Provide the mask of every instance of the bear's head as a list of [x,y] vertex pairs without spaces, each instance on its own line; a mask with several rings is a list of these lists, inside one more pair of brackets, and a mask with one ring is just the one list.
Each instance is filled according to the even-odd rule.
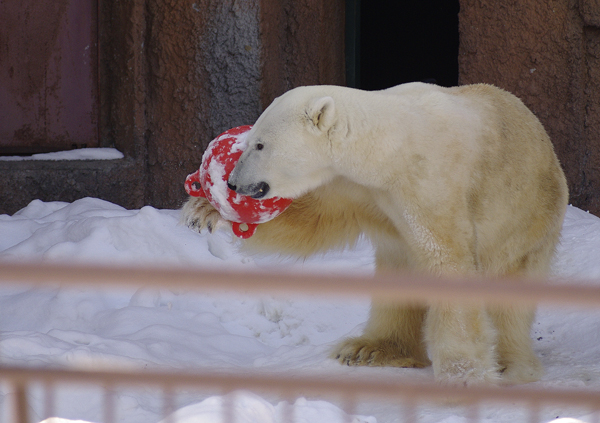
[[229,188],[240,194],[250,196],[256,199],[276,197],[295,198],[331,180],[334,176],[330,132],[336,121],[336,110],[333,98],[316,92],[314,87],[301,87],[292,90],[275,99],[259,118],[247,136],[245,150],[231,174],[228,183]]

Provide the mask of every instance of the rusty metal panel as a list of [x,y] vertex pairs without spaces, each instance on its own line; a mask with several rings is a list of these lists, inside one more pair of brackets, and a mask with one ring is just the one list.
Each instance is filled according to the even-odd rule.
[[28,0],[0,0],[0,154],[22,154],[98,146],[97,32],[97,0],[54,0],[50,1]]

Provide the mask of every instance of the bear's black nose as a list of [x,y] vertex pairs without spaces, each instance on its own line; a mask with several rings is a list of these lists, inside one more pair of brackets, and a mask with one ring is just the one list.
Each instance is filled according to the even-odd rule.
[[227,185],[230,190],[236,191],[236,187],[237,188],[234,184],[233,186],[228,180]]

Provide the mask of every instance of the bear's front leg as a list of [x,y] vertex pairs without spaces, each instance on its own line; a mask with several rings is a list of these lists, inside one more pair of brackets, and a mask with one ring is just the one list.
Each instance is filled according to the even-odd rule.
[[469,306],[461,304],[440,303],[430,306],[425,323],[425,338],[432,363],[435,377],[440,382],[467,386],[473,384],[488,383],[497,384],[500,380],[500,370],[497,359],[496,344],[497,335],[492,320],[483,306]]
[[431,363],[427,356],[423,340],[422,332],[426,308],[419,306],[401,306],[389,304],[381,304],[373,303],[371,310],[371,314],[363,335],[359,337],[346,339],[336,346],[332,352],[331,357],[337,359],[341,364],[351,365],[409,367],[415,367],[420,368],[429,366]]

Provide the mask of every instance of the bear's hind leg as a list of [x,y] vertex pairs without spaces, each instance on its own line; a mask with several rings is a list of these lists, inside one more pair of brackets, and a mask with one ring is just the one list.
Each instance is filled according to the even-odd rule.
[[[533,350],[530,331],[535,315],[536,306],[519,305],[492,306],[488,310],[498,332],[497,343],[497,351],[499,364],[502,370],[502,384],[517,384],[533,382],[539,380],[544,372],[543,366]],[[545,277],[549,272],[551,260],[554,254],[554,250],[559,234],[559,226],[546,235],[544,242],[540,242],[540,246],[526,255],[521,259],[516,261],[515,265],[507,270],[505,274],[515,277],[535,276],[539,278]]]
[[532,382],[540,379],[544,372],[543,367],[532,349],[532,342],[530,336],[530,330],[535,312],[535,307],[513,306],[502,308],[498,307],[490,308],[489,312],[498,331],[497,352],[500,366],[502,370],[502,383],[509,384],[516,384]]
[[425,324],[425,338],[433,366],[434,374],[437,380],[446,383],[467,385],[485,383],[498,383],[500,379],[499,367],[497,362],[496,347],[496,334],[492,320],[483,306],[458,304],[438,303],[430,307]]
[[331,357],[337,359],[340,363],[350,365],[408,367],[425,367],[431,364],[426,352],[422,336],[422,330],[426,311],[425,307],[417,306],[382,304],[373,303],[371,310],[371,314],[363,335],[359,337],[346,339],[334,348]]

